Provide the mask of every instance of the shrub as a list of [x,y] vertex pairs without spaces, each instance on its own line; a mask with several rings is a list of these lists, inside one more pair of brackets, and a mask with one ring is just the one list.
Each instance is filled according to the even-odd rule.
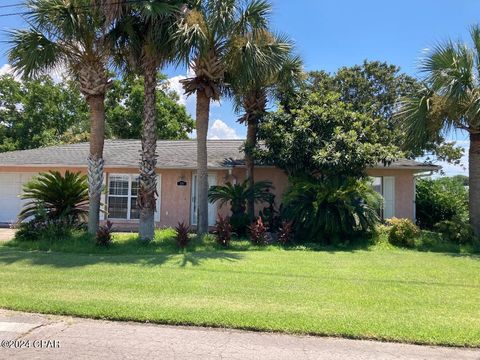
[[263,222],[270,232],[276,232],[281,225],[281,214],[283,210],[283,205],[282,203],[277,211],[275,204],[275,197],[273,194],[268,202],[268,206],[259,212],[259,216],[261,217]]
[[475,242],[475,237],[474,232],[472,226],[468,223],[459,219],[454,220],[445,220],[438,223],[434,226],[435,230],[439,232],[444,240],[460,245],[467,245],[465,244],[473,245]]
[[232,227],[230,223],[230,218],[228,217],[224,217],[219,214],[218,217],[215,228],[216,239],[218,244],[225,247],[229,245],[231,239],[232,233]]
[[265,226],[261,217],[258,217],[257,220],[248,227],[250,239],[253,244],[258,245],[266,245],[268,242],[267,229]]
[[468,192],[464,185],[463,179],[459,178],[441,178],[436,180],[428,179],[421,179],[417,181],[416,188],[416,210],[417,224],[423,228],[434,229],[436,223],[445,221],[460,220],[467,223],[468,217]]
[[109,221],[107,221],[104,225],[100,226],[96,233],[96,244],[102,246],[108,246],[112,243],[112,239],[113,223]]
[[247,180],[240,184],[232,184],[229,182],[222,186],[212,186],[209,191],[208,197],[210,202],[219,202],[220,206],[229,203],[231,208],[231,213],[230,222],[234,231],[239,235],[245,234],[249,219],[246,213],[248,197],[252,192],[256,203],[268,202],[273,195],[269,192],[273,188],[271,182],[266,181],[256,182],[252,190],[249,188]]
[[306,241],[324,241],[328,243],[337,242],[341,236],[372,231],[379,222],[379,217],[377,211],[380,205],[380,197],[372,188],[369,181],[349,178],[300,179],[294,178],[290,187],[285,194],[285,203],[284,218],[294,221],[296,235]]
[[21,197],[24,200],[28,200],[19,215],[19,220],[25,220],[37,216],[39,212],[44,212],[46,221],[61,222],[67,225],[76,225],[85,220],[88,213],[88,185],[86,176],[68,171],[63,175],[57,171],[51,171],[49,172],[40,174],[24,185]]
[[412,221],[408,219],[403,219],[393,218],[388,220],[388,224],[391,226],[388,233],[388,240],[392,245],[397,246],[411,248],[415,246],[415,239],[421,235],[421,231]]
[[284,220],[285,221],[282,221],[281,225],[278,231],[278,243],[284,245],[292,241],[293,239],[293,222]]
[[180,222],[175,229],[176,231],[176,242],[178,247],[181,248],[186,248],[188,245],[190,241],[189,234],[190,228],[184,222]]

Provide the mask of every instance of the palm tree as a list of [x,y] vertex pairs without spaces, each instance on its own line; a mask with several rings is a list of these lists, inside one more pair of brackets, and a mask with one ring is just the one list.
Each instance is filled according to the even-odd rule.
[[29,9],[28,22],[31,28],[27,30],[16,30],[11,32],[9,59],[14,69],[25,77],[34,77],[39,74],[60,68],[65,67],[71,76],[78,82],[80,89],[88,104],[90,113],[90,153],[88,158],[89,206],[89,213],[88,230],[90,234],[95,234],[98,228],[104,164],[103,155],[105,124],[105,112],[104,103],[105,95],[110,84],[107,66],[110,54],[102,30],[103,20],[87,0],[31,0],[26,4]]
[[429,140],[436,137],[441,132],[448,132],[454,129],[459,129],[467,132],[470,138],[469,161],[469,208],[470,222],[477,236],[480,235],[480,76],[480,28],[477,24],[470,29],[470,33],[473,46],[471,47],[464,43],[448,41],[436,46],[421,63],[420,70],[425,74],[423,91],[417,96],[404,99],[401,109],[397,116],[403,122],[408,140],[412,146],[420,146]]
[[[198,2],[193,6],[186,10],[185,15],[180,22],[178,34],[178,48],[187,64],[194,71],[194,76],[181,81],[187,95],[196,94],[197,167],[198,191],[198,219],[197,233],[200,235],[208,232],[208,197],[207,138],[210,104],[212,100],[219,101],[220,97],[225,94],[225,77],[237,64],[239,52],[255,53],[257,49],[252,42],[252,37],[245,34],[258,34],[266,31],[268,27],[267,17],[271,7],[268,2],[261,0],[254,0],[247,2],[236,0],[206,0]],[[244,61],[243,66],[248,67],[247,71],[252,71],[254,62],[248,64]],[[260,63],[259,58],[255,63]]]
[[[285,94],[299,84],[303,77],[302,62],[299,56],[291,56],[291,47],[286,39],[277,38],[263,53],[274,56],[264,56],[263,64],[254,67],[253,72],[249,73],[244,71],[245,67],[239,65],[236,69],[237,73],[233,75],[231,83],[237,111],[244,111],[243,115],[237,121],[247,125],[247,134],[244,149],[247,181],[251,188],[254,184],[255,151],[257,144],[257,129],[259,121],[266,112],[268,100]],[[247,208],[250,221],[254,221],[255,213],[255,201],[253,196],[249,196]]]
[[156,124],[156,99],[157,77],[159,69],[174,58],[174,30],[184,2],[177,0],[165,0],[141,2],[107,0],[100,3],[110,22],[106,25],[110,27],[108,38],[114,43],[116,63],[120,65],[124,71],[140,74],[144,79],[144,97],[142,147],[140,166],[139,194],[137,199],[140,211],[139,230],[139,236],[141,240],[147,242],[153,239],[155,226],[154,221],[154,213],[156,209],[157,181],[156,168],[157,158],[156,149],[157,145]]

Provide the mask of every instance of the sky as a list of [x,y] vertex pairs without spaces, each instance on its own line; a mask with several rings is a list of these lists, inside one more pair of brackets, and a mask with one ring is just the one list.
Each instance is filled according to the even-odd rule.
[[[459,39],[468,40],[468,26],[480,21],[480,0],[404,0],[398,1],[388,0],[271,0],[273,5],[272,26],[276,31],[287,34],[294,40],[298,54],[303,58],[306,70],[325,70],[334,73],[338,68],[362,63],[365,59],[385,61],[400,67],[402,71],[413,76],[418,76],[417,65],[423,51],[446,39]],[[210,118],[209,138],[244,138],[246,131],[244,126],[235,122],[237,116],[228,100],[223,100],[218,104],[212,104]],[[0,73],[8,71],[7,59],[5,55],[7,48],[5,31],[26,26],[20,16],[0,17]],[[181,103],[185,104],[190,114],[195,117],[195,97],[185,98],[178,81],[187,75],[187,69],[169,67],[163,70],[170,79],[171,87],[179,93]],[[447,175],[466,173],[468,159],[466,155],[462,161],[463,167],[440,163]],[[468,139],[465,133],[455,132],[448,136],[468,151]],[[0,8],[0,14],[18,12],[19,8]],[[4,4],[15,4],[20,0],[10,0]]]

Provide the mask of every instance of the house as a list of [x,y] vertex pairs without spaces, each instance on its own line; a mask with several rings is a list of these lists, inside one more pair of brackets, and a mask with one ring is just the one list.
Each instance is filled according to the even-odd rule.
[[[156,224],[161,227],[173,226],[182,221],[195,226],[197,215],[196,200],[197,196],[196,177],[196,142],[192,140],[180,140],[178,141],[158,141],[157,154],[158,192],[157,209],[155,216]],[[0,223],[6,224],[14,222],[22,206],[22,201],[19,197],[23,184],[39,173],[50,170],[87,172],[86,161],[89,151],[89,143],[80,143],[27,150],[0,153]],[[104,212],[100,217],[110,219],[117,227],[134,228],[139,216],[136,200],[138,184],[137,178],[141,144],[139,140],[107,140],[104,148],[105,170],[105,191],[103,195]],[[384,196],[383,218],[398,217],[415,219],[415,174],[437,170],[436,166],[423,164],[410,160],[400,160],[387,167],[381,165],[368,169],[368,174],[373,178],[374,188]],[[245,177],[245,170],[241,148],[244,140],[208,140],[208,151],[209,185],[215,185],[243,181]],[[277,204],[281,202],[282,196],[288,184],[288,180],[283,170],[270,166],[257,166],[255,176],[255,181],[268,180],[273,183]],[[216,204],[209,204],[209,224],[213,225],[218,212],[228,213],[228,209],[217,209]]]

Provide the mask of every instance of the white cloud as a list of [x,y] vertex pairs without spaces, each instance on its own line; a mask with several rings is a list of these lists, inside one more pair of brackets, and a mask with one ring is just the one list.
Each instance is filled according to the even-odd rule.
[[12,72],[12,70],[11,65],[7,64],[5,64],[0,67],[0,76],[3,75],[7,74],[11,74]]
[[208,138],[211,139],[240,139],[240,137],[236,132],[236,130],[226,124],[226,123],[219,119],[216,119],[213,123],[209,130],[208,134]]
[[[57,83],[59,83],[68,78],[68,72],[66,66],[62,65],[60,65],[49,72],[48,71],[48,75],[51,76],[52,80]],[[10,64],[5,64],[0,67],[0,76],[5,74],[9,74],[13,75],[16,80],[19,81],[21,80],[21,74],[17,72],[15,72]]]
[[186,79],[186,76],[181,75],[177,75],[177,76],[172,77],[167,80],[167,85],[169,89],[170,90],[176,92],[179,97],[178,103],[182,105],[186,105],[187,101],[187,97],[184,93],[184,90],[182,85],[180,82],[180,80]]

